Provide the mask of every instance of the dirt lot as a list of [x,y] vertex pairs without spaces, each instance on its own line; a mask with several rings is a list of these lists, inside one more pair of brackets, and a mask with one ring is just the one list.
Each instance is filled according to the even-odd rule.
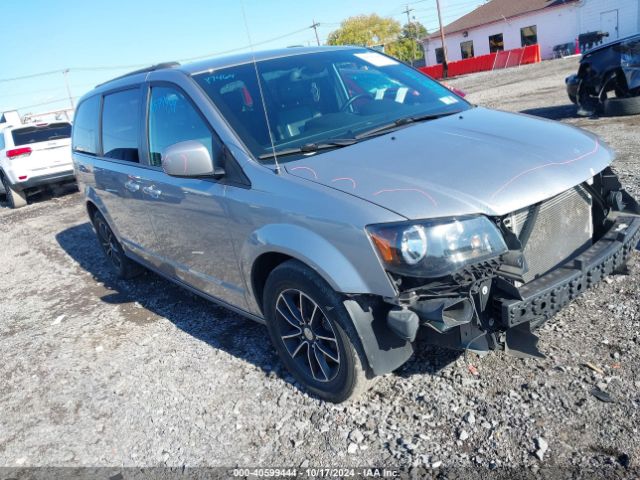
[[[204,301],[150,273],[127,283],[115,279],[102,256],[77,192],[61,196],[37,199],[18,212],[0,207],[0,272],[2,280],[0,319],[0,466],[106,466],[111,472],[127,466],[245,466],[390,466],[416,474],[424,469],[481,475],[489,468],[495,474],[527,476],[547,470],[556,475],[633,477],[640,463],[640,254],[635,254],[629,276],[613,277],[577,300],[540,331],[541,348],[547,355],[546,360],[518,360],[499,353],[479,358],[426,347],[400,371],[384,377],[358,402],[347,406],[324,404],[299,391],[274,356],[264,327]],[[640,197],[640,117],[577,119],[564,91],[564,77],[577,69],[575,58],[500,72],[481,74],[451,81],[475,103],[511,111],[523,111],[573,124],[597,133],[619,153],[615,166],[628,190]],[[596,386],[609,394],[613,402],[602,402],[590,393]],[[549,445],[541,460],[535,453],[543,442]]]

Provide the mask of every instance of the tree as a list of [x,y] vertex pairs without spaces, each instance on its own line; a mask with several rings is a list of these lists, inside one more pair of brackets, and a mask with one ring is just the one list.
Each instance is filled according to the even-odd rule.
[[330,45],[355,45],[368,46],[384,44],[394,41],[398,38],[401,33],[401,28],[400,23],[392,19],[383,18],[375,14],[369,15],[362,15],[351,17],[343,21],[338,29],[329,34],[327,42]]
[[385,53],[393,56],[407,63],[411,63],[415,60],[424,58],[424,53],[420,39],[424,38],[428,33],[427,29],[419,22],[415,21],[404,25],[398,40],[385,45]]

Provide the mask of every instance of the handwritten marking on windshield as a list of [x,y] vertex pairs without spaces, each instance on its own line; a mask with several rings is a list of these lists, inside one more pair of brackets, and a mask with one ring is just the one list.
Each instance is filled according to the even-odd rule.
[[505,189],[511,184],[519,178],[540,169],[551,166],[562,166],[570,164],[595,154],[599,151],[600,145],[598,139],[595,139],[595,145],[593,150],[577,157],[566,161],[560,162],[552,162],[534,167],[526,170],[520,173],[512,178],[504,184],[493,193],[490,198],[492,199]]
[[291,171],[300,170],[306,170],[311,172],[316,180],[318,179],[318,176],[314,169],[304,166],[299,166],[291,168]]
[[420,194],[424,196],[430,200],[433,205],[437,207],[438,205],[435,199],[428,193],[422,190],[414,188],[409,188],[405,189],[384,189],[374,193],[373,196],[377,196],[383,193],[394,192],[415,192]]
[[353,189],[356,189],[357,185],[355,180],[349,177],[338,177],[340,178],[335,178],[331,180],[332,182],[343,181],[349,181],[352,183]]

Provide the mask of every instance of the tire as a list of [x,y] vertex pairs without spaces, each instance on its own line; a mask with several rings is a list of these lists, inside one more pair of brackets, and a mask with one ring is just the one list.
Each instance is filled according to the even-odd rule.
[[640,114],[640,96],[633,97],[609,98],[604,101],[604,113],[608,116],[620,116]]
[[2,175],[2,183],[4,188],[8,206],[13,209],[19,208],[23,207],[27,205],[27,201],[25,192],[17,189],[11,185],[5,175]]
[[367,377],[366,360],[350,316],[343,304],[341,296],[313,271],[298,261],[289,260],[276,267],[268,278],[265,286],[263,303],[268,330],[273,344],[280,358],[290,372],[307,391],[321,399],[336,403],[354,399],[369,388],[371,382]]
[[92,222],[102,250],[106,257],[110,265],[120,279],[130,279],[138,275],[142,272],[142,267],[138,264],[126,256],[122,247],[118,240],[101,213],[96,211],[92,217]]

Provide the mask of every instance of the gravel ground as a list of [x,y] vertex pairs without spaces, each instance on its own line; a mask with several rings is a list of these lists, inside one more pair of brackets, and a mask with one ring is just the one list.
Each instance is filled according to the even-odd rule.
[[[357,403],[337,406],[323,403],[302,393],[280,365],[268,341],[266,329],[227,310],[208,303],[150,273],[128,282],[116,280],[103,259],[77,191],[37,200],[17,212],[0,207],[0,273],[3,280],[0,319],[0,467],[58,466],[147,467],[154,466],[187,467],[214,466],[272,467],[385,466],[407,473],[447,473],[451,476],[517,476],[634,477],[640,464],[640,296],[640,255],[635,254],[628,276],[612,277],[571,304],[539,331],[545,360],[521,360],[498,353],[479,358],[422,346],[416,357],[396,373],[383,377]],[[615,168],[630,191],[640,196],[638,168],[639,117],[578,119],[564,92],[564,77],[577,69],[577,59],[567,59],[506,71],[474,75],[449,82],[466,91],[471,102],[511,111],[524,111],[583,127],[602,136],[618,153]],[[602,402],[590,392],[596,387],[609,394],[611,402]],[[2,479],[11,470],[0,470]]]

